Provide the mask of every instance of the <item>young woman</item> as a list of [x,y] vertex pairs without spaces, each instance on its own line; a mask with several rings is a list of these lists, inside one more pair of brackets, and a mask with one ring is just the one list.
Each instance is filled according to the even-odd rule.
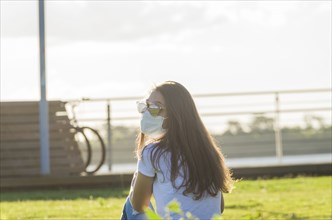
[[[122,219],[145,219],[144,211],[149,205],[152,209],[150,202],[151,195],[155,197],[157,214],[165,218],[165,208],[167,204],[175,199],[180,205],[183,212],[189,212],[194,216],[200,219],[211,219],[215,213],[219,215],[224,211],[224,203],[222,193],[230,192],[233,186],[233,181],[230,171],[225,165],[223,155],[204,125],[198,113],[194,102],[190,94],[185,87],[175,81],[167,81],[152,90],[148,99],[137,103],[139,111],[142,115],[140,128],[141,132],[138,137],[136,151],[138,159],[137,171],[134,176],[130,193],[124,207]],[[177,219],[181,217],[172,212],[170,218]]]

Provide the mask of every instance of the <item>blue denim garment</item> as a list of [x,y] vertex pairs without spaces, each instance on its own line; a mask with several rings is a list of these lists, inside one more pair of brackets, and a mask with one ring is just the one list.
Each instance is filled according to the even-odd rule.
[[[137,212],[139,211],[134,210],[129,199],[129,196],[128,196],[124,205],[122,213],[121,220],[147,220],[147,218],[145,214],[143,213]],[[151,203],[151,201],[149,205],[149,206],[151,210],[155,211],[154,210],[154,209]]]

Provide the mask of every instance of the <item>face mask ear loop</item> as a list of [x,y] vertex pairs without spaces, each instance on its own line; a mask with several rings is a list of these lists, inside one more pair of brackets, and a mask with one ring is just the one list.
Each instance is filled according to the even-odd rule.
[[[168,126],[168,121],[164,121],[169,118],[167,117],[165,118],[164,118],[162,126],[162,128],[166,130]],[[164,127],[164,123],[165,125],[167,127]]]

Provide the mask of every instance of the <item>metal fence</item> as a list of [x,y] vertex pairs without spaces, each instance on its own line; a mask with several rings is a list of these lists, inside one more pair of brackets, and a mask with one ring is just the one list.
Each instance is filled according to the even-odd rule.
[[[274,155],[280,163],[286,155],[302,155],[331,154],[331,89],[312,89],[308,90],[297,90],[227,93],[194,94],[193,97],[203,121],[222,148],[223,153],[229,158],[269,157]],[[68,100],[67,109],[69,116],[80,126],[89,126],[98,130],[106,143],[107,149],[106,163],[110,171],[113,165],[120,164],[124,165],[134,163],[135,136],[138,131],[140,114],[136,110],[136,101],[144,97],[114,97],[112,98],[83,98],[79,100]],[[91,161],[98,161],[100,151],[98,147],[93,147],[94,157]],[[82,150],[84,158],[84,145]],[[93,133],[89,137],[93,139]]]

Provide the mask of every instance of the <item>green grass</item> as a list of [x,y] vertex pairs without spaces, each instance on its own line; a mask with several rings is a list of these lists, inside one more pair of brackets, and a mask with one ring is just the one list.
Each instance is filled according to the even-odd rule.
[[[331,201],[332,199],[332,176],[324,177],[305,177],[259,180],[244,180],[236,183],[236,189],[230,194],[225,194],[225,210],[223,215],[223,219],[326,219],[332,219]],[[21,192],[1,192],[0,215],[0,219],[57,219],[61,220],[70,219],[119,219],[122,209],[123,203],[128,193],[128,188],[118,188],[104,189],[56,190],[45,190]]]

